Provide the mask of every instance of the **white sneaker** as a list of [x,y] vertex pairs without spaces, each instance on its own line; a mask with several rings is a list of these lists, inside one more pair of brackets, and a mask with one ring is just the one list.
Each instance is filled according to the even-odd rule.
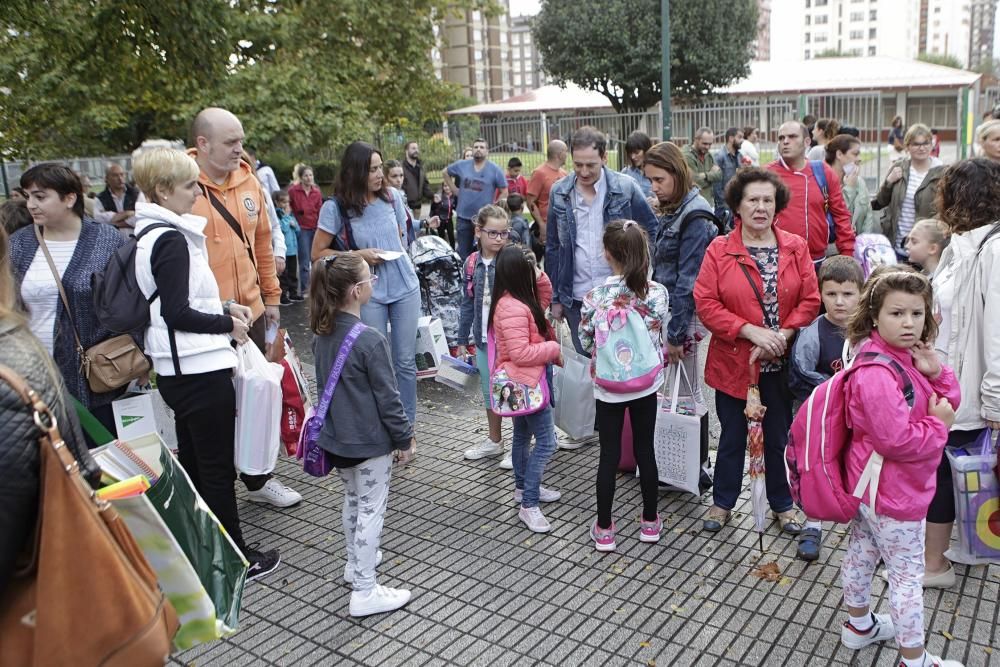
[[[350,584],[354,584],[355,574],[355,568],[349,563],[345,565],[344,578],[345,583]],[[376,561],[375,565],[378,566],[383,560],[383,553],[381,550],[377,550],[376,555]]]
[[527,508],[521,507],[519,510],[518,516],[526,525],[531,531],[538,533],[545,533],[551,531],[551,526],[538,507]]
[[595,434],[581,438],[571,438],[562,433],[557,440],[558,449],[567,450],[576,450],[581,448],[586,445],[598,442],[599,436]]
[[468,460],[478,460],[484,458],[502,454],[504,450],[502,442],[495,442],[487,438],[480,443],[464,452],[464,458]]
[[[539,501],[547,503],[556,501],[560,499],[561,495],[559,491],[540,486],[539,489]],[[523,490],[519,489],[515,489],[514,494],[514,502],[520,504],[523,499]]]
[[247,497],[250,501],[258,503],[267,503],[280,508],[289,507],[297,504],[302,501],[302,496],[297,492],[284,485],[276,479],[272,477],[267,481],[263,487],[255,491],[248,491]]
[[504,454],[504,456],[499,464],[499,468],[507,470],[513,470],[512,451],[509,451]]
[[867,632],[858,631],[849,621],[845,621],[842,628],[841,637],[843,645],[853,650],[859,650],[871,644],[895,638],[895,630],[889,614],[873,614],[874,624]]
[[964,667],[963,663],[953,660],[946,660],[930,654],[925,651],[923,666],[926,667]]
[[356,591],[351,594],[349,606],[349,612],[352,617],[359,617],[396,610],[406,605],[411,598],[411,591],[403,589],[396,589],[377,585],[372,589],[365,591]]

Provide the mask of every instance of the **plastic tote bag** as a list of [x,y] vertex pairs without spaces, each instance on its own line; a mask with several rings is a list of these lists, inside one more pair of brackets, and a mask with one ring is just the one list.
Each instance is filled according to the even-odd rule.
[[175,602],[169,590],[163,589],[175,605],[188,641],[196,643],[229,635],[237,629],[243,590],[249,564],[218,520],[194,488],[189,477],[171,453],[164,448],[160,455],[161,473],[156,483],[145,492],[145,496],[155,509],[184,554],[213,608],[209,612],[202,596],[189,594],[193,585],[190,580],[176,581],[171,585],[180,597]]
[[949,559],[966,564],[1000,563],[1000,482],[997,477],[997,432],[986,429],[976,442],[966,448],[948,448],[946,452],[951,465],[956,506],[957,542],[946,555]]
[[238,363],[235,375],[235,383],[237,407],[235,437],[235,465],[240,472],[253,475],[268,474],[274,469],[281,444],[282,389],[281,385],[284,369],[281,365],[268,362],[254,344],[248,343],[237,347]]
[[553,418],[555,426],[575,440],[593,435],[596,416],[596,405],[593,388],[593,381],[590,374],[590,359],[576,352],[572,346],[565,345],[566,340],[563,335],[564,327],[559,327],[562,346],[563,367],[554,366],[552,388],[554,404]]
[[[667,386],[673,388],[662,398],[657,415],[654,434],[654,452],[659,482],[699,496],[701,419],[698,415],[692,388],[683,364],[673,364],[668,367]],[[686,394],[681,394],[681,380],[683,376]]]

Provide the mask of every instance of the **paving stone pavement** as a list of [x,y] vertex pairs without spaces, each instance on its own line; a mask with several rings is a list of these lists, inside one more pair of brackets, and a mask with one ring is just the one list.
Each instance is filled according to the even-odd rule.
[[[765,557],[761,560],[745,488],[732,523],[714,537],[698,531],[711,497],[662,493],[659,508],[664,521],[664,537],[656,546],[638,542],[639,487],[632,476],[619,475],[614,512],[620,527],[617,553],[596,554],[586,532],[595,515],[596,446],[556,453],[545,470],[545,484],[563,491],[560,502],[542,506],[554,529],[547,535],[533,535],[517,519],[512,473],[497,468],[498,459],[464,462],[461,451],[484,437],[482,407],[433,381],[419,382],[418,458],[409,466],[394,473],[382,544],[385,560],[378,570],[380,584],[412,589],[413,599],[403,610],[361,619],[348,617],[349,587],[343,583],[344,545],[340,521],[342,487],[335,477],[319,480],[306,476],[292,460],[279,460],[277,475],[305,497],[301,506],[282,510],[246,503],[244,488],[237,484],[246,540],[281,549],[282,563],[275,573],[246,587],[239,631],[234,636],[175,655],[172,664],[207,665],[790,665],[895,666],[898,653],[892,642],[853,653],[838,642],[843,614],[838,568],[848,539],[843,526],[825,529],[822,560],[809,564],[795,560],[795,541],[779,535],[775,523],[764,534]],[[973,667],[1000,667],[1000,567],[957,568],[960,583],[953,591],[924,591],[928,650]],[[783,573],[778,582],[763,581],[750,573],[755,564],[775,560]],[[877,611],[887,611],[886,584],[877,577],[872,592]]]

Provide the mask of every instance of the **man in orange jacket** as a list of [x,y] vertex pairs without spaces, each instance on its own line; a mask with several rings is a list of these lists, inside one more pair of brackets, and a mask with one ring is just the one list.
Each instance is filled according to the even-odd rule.
[[[209,259],[223,302],[232,300],[251,309],[253,322],[250,331],[250,339],[263,351],[267,325],[278,326],[281,290],[277,277],[271,242],[271,231],[262,189],[251,167],[242,161],[244,133],[240,120],[226,109],[209,107],[199,112],[192,123],[190,154],[200,167],[199,181],[204,196],[197,199],[192,213],[207,219],[205,230]],[[301,495],[267,475],[240,475],[247,487],[249,500],[285,507],[301,502]]]

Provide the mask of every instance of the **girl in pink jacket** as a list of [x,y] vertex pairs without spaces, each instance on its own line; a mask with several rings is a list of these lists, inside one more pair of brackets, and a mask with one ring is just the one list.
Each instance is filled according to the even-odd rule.
[[[544,381],[551,387],[551,363],[562,364],[560,344],[553,339],[543,311],[551,303],[552,287],[547,276],[538,269],[522,248],[508,245],[497,254],[488,326],[495,338],[495,357],[490,373],[502,368],[512,382],[534,388]],[[539,509],[539,502],[552,502],[559,499],[560,492],[541,487],[541,480],[546,463],[556,448],[556,443],[551,405],[547,404],[540,410],[527,415],[513,416],[512,458],[515,481],[514,501],[520,504],[518,516],[532,532],[547,533],[552,527]],[[510,391],[498,397],[504,401],[512,401]],[[536,445],[529,451],[532,434]]]
[[[901,667],[932,666],[961,667],[960,663],[929,655],[924,649],[923,589],[924,559],[924,519],[936,486],[936,470],[960,399],[958,384],[950,367],[942,366],[931,344],[937,333],[937,323],[931,315],[932,295],[929,280],[909,267],[892,266],[876,271],[868,281],[859,305],[848,326],[848,338],[859,352],[875,352],[894,360],[906,374],[914,393],[909,400],[903,394],[904,381],[891,364],[875,364],[856,370],[846,385],[847,422],[853,433],[846,459],[848,485],[855,486],[871,456],[882,456],[883,462],[873,508],[863,503],[851,524],[850,540],[841,571],[845,602],[850,616],[842,629],[842,643],[852,650],[895,637],[902,653]],[[885,562],[889,586],[890,614],[875,614],[870,611],[871,580],[880,558]]]

